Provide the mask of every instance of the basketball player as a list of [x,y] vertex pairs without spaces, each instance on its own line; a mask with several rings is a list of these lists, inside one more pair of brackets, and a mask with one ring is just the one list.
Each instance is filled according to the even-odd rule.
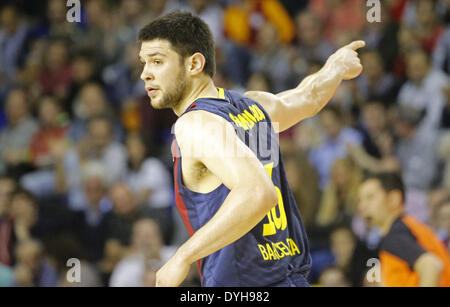
[[216,87],[212,80],[215,70],[214,42],[207,25],[200,19],[188,13],[174,12],[158,18],[143,28],[138,35],[141,45],[139,57],[143,65],[141,76],[154,109],[171,108],[179,118],[174,125],[174,139],[172,147],[174,162],[176,205],[186,225],[190,237],[157,273],[157,286],[178,286],[185,279],[191,264],[198,261],[203,286],[309,286],[306,280],[311,264],[307,238],[298,209],[288,185],[279,152],[276,134],[296,124],[301,120],[315,115],[327,104],[342,81],[355,78],[361,73],[362,69],[356,50],[366,44],[362,41],[356,41],[340,49],[331,56],[320,71],[304,79],[296,88],[276,95],[264,92],[248,92],[244,95]]

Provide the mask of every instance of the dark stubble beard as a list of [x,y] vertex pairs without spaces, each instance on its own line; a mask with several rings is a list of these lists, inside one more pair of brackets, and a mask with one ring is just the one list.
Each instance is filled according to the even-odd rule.
[[160,104],[160,108],[173,108],[181,102],[185,96],[187,91],[189,87],[189,83],[186,77],[186,72],[182,69],[177,75],[175,80],[169,90],[167,90],[165,94],[162,98],[162,100]]

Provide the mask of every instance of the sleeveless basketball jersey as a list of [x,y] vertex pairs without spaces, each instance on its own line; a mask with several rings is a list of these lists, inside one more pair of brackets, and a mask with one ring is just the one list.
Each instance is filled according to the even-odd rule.
[[[268,286],[284,280],[292,272],[308,273],[311,266],[311,261],[306,234],[298,208],[289,187],[284,170],[277,138],[268,115],[258,103],[233,91],[226,91],[219,89],[220,98],[200,98],[190,105],[183,115],[189,112],[200,110],[213,113],[224,118],[233,125],[238,136],[253,152],[265,168],[272,180],[278,195],[278,204],[268,212],[264,219],[245,235],[233,243],[200,260],[199,267],[203,286]],[[204,194],[191,191],[184,186],[182,180],[182,159],[175,138],[171,148],[174,159],[175,198],[177,207],[190,235],[207,223],[215,214],[226,198],[230,190],[223,184],[211,192]],[[242,210],[246,210],[246,206],[252,205],[243,203]]]

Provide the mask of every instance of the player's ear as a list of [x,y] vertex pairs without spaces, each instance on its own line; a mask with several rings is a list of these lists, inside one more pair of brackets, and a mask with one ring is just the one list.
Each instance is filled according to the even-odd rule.
[[192,75],[197,75],[203,72],[204,67],[206,62],[204,55],[198,52],[196,53],[194,53],[189,59],[188,68],[188,72]]

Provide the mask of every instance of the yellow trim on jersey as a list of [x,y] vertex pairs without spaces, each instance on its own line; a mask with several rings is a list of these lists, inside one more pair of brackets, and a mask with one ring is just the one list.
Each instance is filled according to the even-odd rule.
[[218,97],[204,96],[197,97],[191,104],[192,104],[199,99],[219,99],[226,100],[229,104],[230,102],[226,99],[225,94],[225,92],[223,88],[216,87],[216,88],[218,91]]
[[217,87],[219,97],[218,95],[218,98],[226,100],[224,89],[222,88]]

